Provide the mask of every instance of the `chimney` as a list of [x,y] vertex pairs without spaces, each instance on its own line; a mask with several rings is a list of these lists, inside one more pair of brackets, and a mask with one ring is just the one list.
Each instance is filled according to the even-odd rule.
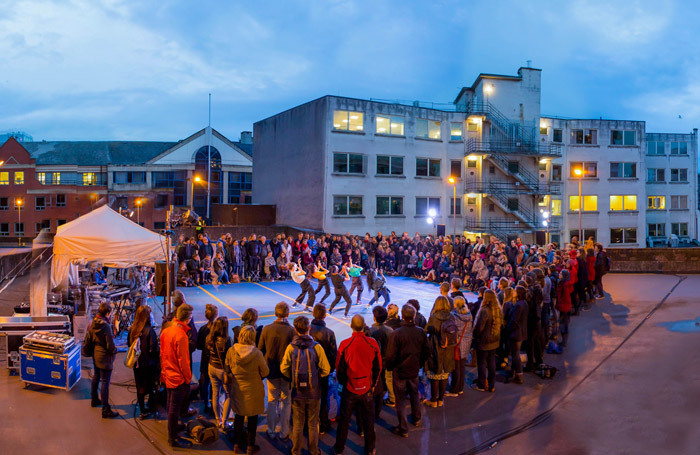
[[253,140],[252,133],[251,131],[242,131],[240,135],[240,142],[243,144],[253,144]]

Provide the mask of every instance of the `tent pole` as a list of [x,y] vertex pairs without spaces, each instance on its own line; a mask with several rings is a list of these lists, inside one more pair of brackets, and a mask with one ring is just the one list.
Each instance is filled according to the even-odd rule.
[[171,265],[170,242],[170,236],[169,232],[171,228],[171,223],[170,223],[173,207],[172,204],[166,214],[166,295],[165,299],[166,305],[166,314],[170,314],[171,310],[171,285],[170,281],[171,275]]

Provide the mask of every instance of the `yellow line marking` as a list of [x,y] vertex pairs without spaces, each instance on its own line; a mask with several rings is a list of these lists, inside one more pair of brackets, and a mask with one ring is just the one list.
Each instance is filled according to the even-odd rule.
[[[259,283],[255,282],[254,284],[255,284],[261,287],[279,295],[288,299],[295,301],[295,299],[279,292],[274,290]],[[348,326],[350,326],[350,324],[344,320],[335,317],[329,314],[328,313],[327,317],[331,318]]]
[[200,289],[217,301],[230,310],[238,316],[241,317],[242,315],[230,306],[214,295],[202,287],[200,286],[196,286]]

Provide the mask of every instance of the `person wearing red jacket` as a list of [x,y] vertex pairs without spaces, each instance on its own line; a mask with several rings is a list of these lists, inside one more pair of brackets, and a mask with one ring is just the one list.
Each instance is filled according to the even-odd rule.
[[364,318],[358,314],[351,319],[352,336],[341,343],[336,360],[336,369],[338,381],[343,387],[340,408],[336,442],[333,448],[334,454],[342,454],[347,440],[350,421],[353,411],[357,412],[364,425],[364,449],[366,455],[375,455],[375,427],[374,390],[378,383],[382,369],[382,361],[379,347],[375,339],[364,334],[365,323]]
[[568,270],[562,270],[560,274],[560,280],[557,287],[557,300],[556,307],[560,314],[560,331],[562,338],[561,347],[565,347],[567,345],[568,337],[568,327],[570,319],[572,307],[571,296],[574,286]]
[[189,323],[192,317],[193,307],[184,303],[177,308],[176,316],[172,324],[163,330],[160,335],[161,353],[161,380],[165,385],[167,392],[168,438],[169,446],[176,448],[191,448],[191,443],[178,437],[178,419],[183,407],[187,402],[192,374],[190,359],[188,332],[190,330]]
[[595,265],[596,257],[593,248],[588,248],[586,258],[588,285],[588,297],[589,301],[594,300],[594,284],[595,278]]

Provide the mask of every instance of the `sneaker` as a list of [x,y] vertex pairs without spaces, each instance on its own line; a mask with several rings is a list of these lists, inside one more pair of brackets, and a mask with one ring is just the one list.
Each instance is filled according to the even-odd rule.
[[483,392],[487,391],[486,390],[485,388],[479,386],[477,383],[473,383],[471,386],[472,389],[476,391]]
[[179,448],[188,449],[192,447],[192,443],[184,439],[180,438],[176,438],[176,439],[168,441],[170,447],[175,448]]
[[595,296],[595,299],[603,299],[606,297],[603,295],[599,295]]
[[443,401],[437,401],[437,407],[442,407],[444,403]]
[[115,412],[109,408],[103,408],[102,413],[102,418],[105,419],[114,418],[119,416],[120,415],[116,412]]
[[391,399],[387,398],[383,400],[384,405],[385,405],[389,407],[395,407],[395,402],[390,400]]
[[238,444],[235,444],[233,448],[233,453],[236,455],[242,455],[246,453]]
[[401,430],[399,427],[393,427],[391,430],[392,433],[396,435],[404,438],[408,438],[408,432],[406,431]]
[[95,399],[97,400],[91,400],[91,407],[95,408],[97,407],[101,407],[102,405],[102,403],[100,399]]
[[368,309],[372,307],[372,304],[367,304],[366,307]]
[[295,307],[299,305],[299,303],[295,301],[292,305],[292,307]]
[[347,314],[343,316],[342,319],[347,320],[349,319],[349,317]]
[[457,393],[447,392],[446,391],[444,395],[447,397],[456,397],[460,395]]
[[306,306],[304,310],[304,311],[311,312],[314,310],[311,307],[307,306]]
[[247,449],[246,453],[247,455],[251,455],[256,453],[260,451],[260,446],[258,445],[251,445],[253,446],[248,446]]
[[424,399],[423,402],[424,405],[429,407],[436,408],[438,407],[438,403],[434,401],[431,401],[427,399]]
[[416,427],[420,427],[421,423],[422,423],[422,419],[411,419],[411,421],[412,425]]

